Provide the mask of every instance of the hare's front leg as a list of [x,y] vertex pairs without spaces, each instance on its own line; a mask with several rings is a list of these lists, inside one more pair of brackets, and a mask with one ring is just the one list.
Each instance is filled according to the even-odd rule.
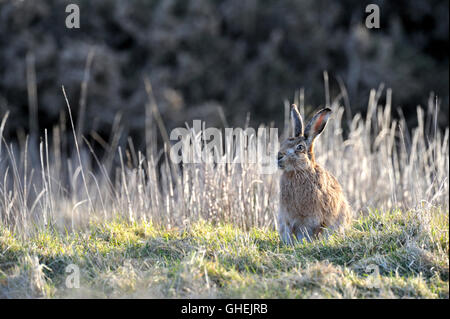
[[298,224],[294,232],[295,232],[296,238],[299,242],[302,242],[304,238],[305,240],[309,242],[319,234],[321,230],[321,222],[319,218],[312,214],[311,216],[302,219]]
[[284,212],[282,208],[281,207],[278,216],[278,233],[279,231],[280,238],[285,244],[289,245],[293,244],[293,232],[286,219],[285,210]]
[[310,228],[304,227],[298,227],[295,233],[297,241],[302,242],[304,238],[305,239],[309,242],[312,240],[314,233]]

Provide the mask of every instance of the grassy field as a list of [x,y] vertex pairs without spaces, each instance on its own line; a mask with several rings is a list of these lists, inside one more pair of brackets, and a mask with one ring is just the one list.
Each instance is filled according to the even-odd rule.
[[[215,225],[201,221],[184,230],[167,230],[145,222],[128,223],[124,221],[106,223],[92,223],[86,231],[63,235],[50,229],[42,231],[25,241],[13,235],[5,228],[0,229],[0,298],[54,297],[61,298],[73,297],[177,298],[352,298],[449,298],[448,229],[448,215],[441,212],[379,212],[373,211],[367,217],[359,218],[345,234],[331,236],[327,239],[287,246],[281,244],[276,231],[258,228],[243,231],[229,224]],[[80,270],[80,288],[66,288],[66,266],[76,264]]]
[[[345,234],[335,234],[326,239],[286,246],[278,240],[276,219],[279,200],[279,174],[262,174],[254,163],[227,164],[189,163],[174,165],[168,157],[169,140],[163,149],[157,143],[157,127],[162,137],[167,135],[150,88],[145,133],[146,149],[139,151],[123,132],[118,118],[107,142],[93,132],[87,137],[77,133],[66,93],[67,117],[41,137],[20,135],[18,141],[9,142],[1,135],[7,123],[8,113],[0,120],[0,298],[132,297],[283,298],[449,298],[449,129],[437,130],[439,104],[432,98],[426,110],[417,108],[418,126],[410,129],[400,111],[396,119],[392,118],[391,91],[387,89],[384,106],[379,104],[384,89],[371,90],[366,116],[359,114],[349,116],[341,105],[343,94],[330,101],[333,115],[317,142],[315,150],[317,161],[337,177],[355,213],[355,223]],[[306,105],[300,93],[294,99],[303,114],[309,114],[315,109]],[[75,269],[79,269],[80,288],[69,288],[75,281]],[[289,129],[289,119],[286,115],[281,139]],[[192,144],[197,143],[198,132],[193,132]],[[103,148],[101,157],[94,151]]]

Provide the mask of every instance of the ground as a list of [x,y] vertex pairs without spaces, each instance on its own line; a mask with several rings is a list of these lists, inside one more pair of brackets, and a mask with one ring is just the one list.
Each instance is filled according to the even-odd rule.
[[[72,233],[66,233],[50,229],[38,231],[24,239],[0,226],[0,298],[33,297],[56,298],[78,297],[101,298],[109,297],[118,298],[305,298],[449,298],[449,264],[448,213],[437,210],[403,212],[399,211],[381,212],[375,210],[360,218],[343,234],[334,234],[324,239],[287,246],[282,243],[274,229],[239,229],[230,224],[214,225],[204,221],[198,222],[182,230],[154,226],[151,222],[133,222],[117,221],[106,223],[92,223],[88,229]],[[79,269],[79,288],[69,288],[77,283],[72,264]]]

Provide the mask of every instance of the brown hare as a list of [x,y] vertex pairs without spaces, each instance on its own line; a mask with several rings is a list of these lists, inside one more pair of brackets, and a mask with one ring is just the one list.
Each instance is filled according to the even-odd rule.
[[291,115],[294,126],[294,136],[285,140],[280,146],[280,150],[278,154],[278,166],[282,171],[280,182],[280,208],[278,218],[279,234],[284,243],[291,244],[294,236],[300,241],[304,238],[309,241],[322,233],[325,228],[331,231],[340,230],[349,224],[352,219],[352,212],[340,186],[335,177],[315,161],[314,152],[314,140],[323,130],[331,113],[331,108],[324,108],[315,114],[304,129],[302,118],[296,105],[291,105]]

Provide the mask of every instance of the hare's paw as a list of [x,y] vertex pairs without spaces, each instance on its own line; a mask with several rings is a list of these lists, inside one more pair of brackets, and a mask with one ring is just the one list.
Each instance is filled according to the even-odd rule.
[[304,239],[308,242],[312,241],[314,235],[312,230],[307,228],[308,227],[299,227],[296,232],[296,237],[297,241],[301,243]]
[[279,232],[280,236],[280,238],[284,244],[289,245],[293,245],[294,243],[294,238],[293,234],[286,230]]
[[285,216],[283,211],[280,211],[278,218],[278,231],[280,238],[283,243],[288,245],[292,245],[294,241],[292,230],[289,226],[286,221]]

